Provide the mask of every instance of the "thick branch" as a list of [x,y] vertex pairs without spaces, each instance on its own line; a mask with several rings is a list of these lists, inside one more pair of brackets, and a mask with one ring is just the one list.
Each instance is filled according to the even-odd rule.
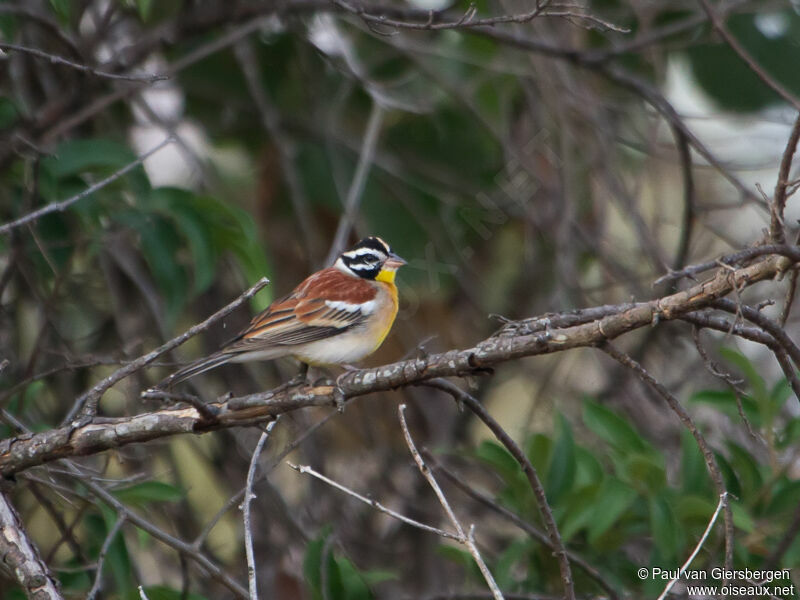
[[[616,313],[604,306],[604,316],[592,321],[555,329],[545,326],[544,331],[533,333],[511,333],[490,337],[471,348],[456,350],[348,373],[339,378],[339,388],[329,386],[285,388],[236,398],[213,404],[217,419],[210,419],[195,408],[168,409],[124,418],[98,419],[80,426],[68,426],[39,433],[23,435],[0,442],[0,474],[7,476],[31,467],[69,456],[86,455],[129,444],[180,433],[199,433],[222,428],[251,424],[282,413],[306,407],[334,404],[339,400],[392,389],[439,377],[459,376],[482,371],[494,365],[527,356],[539,355],[595,345],[615,338],[624,333],[709,306],[712,302],[736,289],[740,290],[756,282],[774,277],[783,271],[785,257],[771,256],[737,270],[720,269],[714,277],[685,290],[652,301],[621,305]],[[548,320],[558,323],[558,314]]]
[[0,561],[10,569],[28,598],[34,598],[38,600],[61,600],[62,596],[55,581],[50,574],[48,569],[39,556],[35,548],[28,538],[18,517],[6,494],[0,492]]

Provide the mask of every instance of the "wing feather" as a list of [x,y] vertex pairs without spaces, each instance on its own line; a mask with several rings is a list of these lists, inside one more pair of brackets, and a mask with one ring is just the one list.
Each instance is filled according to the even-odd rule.
[[275,302],[253,319],[248,327],[223,350],[227,352],[255,352],[273,347],[298,345],[329,338],[361,324],[366,320],[367,315],[358,305],[372,299],[376,292],[366,281],[346,275],[333,267],[313,275],[302,283],[289,295]]

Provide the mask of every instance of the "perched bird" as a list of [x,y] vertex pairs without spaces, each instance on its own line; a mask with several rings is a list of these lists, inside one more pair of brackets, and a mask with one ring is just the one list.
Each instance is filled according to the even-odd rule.
[[276,301],[252,319],[248,327],[217,353],[193,362],[165,379],[157,387],[168,387],[225,363],[275,359],[289,355],[311,366],[340,365],[361,360],[379,347],[393,325],[398,309],[398,294],[395,280],[396,270],[407,262],[394,253],[388,244],[379,237],[372,236],[363,239],[338,257],[334,264],[309,276],[288,295]]

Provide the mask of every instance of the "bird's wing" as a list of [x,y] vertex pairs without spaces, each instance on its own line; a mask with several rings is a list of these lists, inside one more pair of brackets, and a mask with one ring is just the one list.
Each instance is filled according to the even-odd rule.
[[274,302],[264,311],[255,317],[247,328],[230,344],[224,348],[222,352],[248,352],[265,350],[277,346],[293,346],[332,337],[364,322],[374,306],[374,301],[377,291],[368,281],[348,275],[334,268],[328,268],[313,275],[300,284],[291,294]]

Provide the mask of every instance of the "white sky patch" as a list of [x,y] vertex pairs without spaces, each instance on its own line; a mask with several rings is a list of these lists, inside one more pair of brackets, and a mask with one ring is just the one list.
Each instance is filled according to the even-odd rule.
[[[674,57],[669,60],[664,88],[664,93],[689,128],[712,153],[735,174],[744,185],[757,194],[757,183],[769,193],[774,189],[779,163],[797,113],[790,107],[777,105],[753,114],[740,114],[724,111],[707,96],[693,77],[688,61],[684,58]],[[758,236],[769,219],[762,214],[741,210],[726,223],[727,232],[744,243]],[[786,210],[786,222],[792,222],[800,217],[800,203],[790,201]],[[693,162],[698,165],[705,165],[706,161],[693,151]],[[665,142],[672,143],[668,127],[663,127],[662,131]],[[725,182],[719,182],[726,193],[733,189]],[[794,173],[798,167],[796,159]]]
[[409,0],[409,4],[417,8],[425,10],[441,10],[445,8],[450,4],[451,4],[450,0]]
[[754,15],[754,23],[757,29],[766,37],[770,39],[777,39],[783,37],[789,29],[790,25],[789,19],[785,15],[778,13],[762,13]]
[[[142,164],[153,186],[172,186],[188,189],[195,189],[201,180],[194,158],[178,143],[171,143]],[[137,154],[141,154],[153,147],[170,134],[161,127],[150,125],[133,126],[130,131],[131,143]],[[185,121],[175,127],[175,132],[196,157],[204,157],[208,155],[208,142],[202,128]]]

